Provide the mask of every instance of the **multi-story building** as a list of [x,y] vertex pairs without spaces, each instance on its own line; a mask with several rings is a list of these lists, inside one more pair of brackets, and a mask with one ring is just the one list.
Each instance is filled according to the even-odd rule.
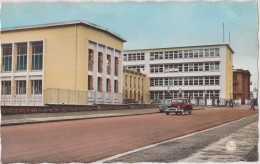
[[150,103],[149,88],[150,82],[149,84],[149,79],[145,74],[135,71],[124,69],[123,72],[124,79],[123,82],[123,96],[126,103],[128,99],[133,100],[137,101],[135,102],[144,103]]
[[124,68],[143,72],[150,77],[150,96],[151,100],[156,99],[166,99],[172,96],[173,98],[186,97],[193,99],[197,97],[206,97],[207,99],[218,98],[230,99],[233,95],[233,67],[233,54],[234,52],[228,44],[218,44],[214,45],[206,45],[183,47],[160,48],[150,49],[128,50],[124,51]]
[[122,81],[123,75],[122,54],[124,39],[120,36],[106,29],[96,25],[82,21],[77,21],[73,22],[67,22],[14,28],[1,30],[1,70],[0,74],[1,86],[1,105],[41,105],[53,103],[57,104],[82,104],[105,103],[122,103]]
[[241,103],[244,104],[246,99],[250,99],[250,83],[251,85],[250,78],[251,74],[250,73],[248,70],[238,69],[234,69],[233,72],[233,96],[234,100],[241,100]]

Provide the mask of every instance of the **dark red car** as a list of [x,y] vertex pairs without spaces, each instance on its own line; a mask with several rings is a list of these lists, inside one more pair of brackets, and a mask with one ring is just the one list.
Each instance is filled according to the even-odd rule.
[[165,110],[163,111],[167,114],[165,115],[169,115],[170,113],[181,114],[183,114],[181,115],[188,113],[186,114],[191,114],[193,109],[193,105],[190,103],[189,103],[187,99],[175,99],[177,100],[173,100],[173,101],[169,107]]

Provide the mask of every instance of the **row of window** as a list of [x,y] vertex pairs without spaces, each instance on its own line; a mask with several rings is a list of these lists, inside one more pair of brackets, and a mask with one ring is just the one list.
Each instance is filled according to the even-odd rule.
[[204,49],[188,50],[172,51],[168,51],[154,52],[150,52],[150,60],[154,60],[171,59],[175,59],[198,58],[219,57],[220,53],[219,52],[219,48],[213,48],[211,49]]
[[191,85],[219,85],[219,76],[210,76],[206,77],[187,77],[169,78],[151,78],[150,81],[150,86],[174,86]]
[[[16,93],[16,95],[25,95],[27,93],[27,89],[26,86],[27,88],[26,80],[19,80],[15,81],[16,85],[15,89]],[[31,80],[31,94],[42,94],[42,80]],[[11,81],[2,81],[1,84],[2,89],[1,92],[2,95],[11,95],[12,92]]]
[[221,64],[218,62],[208,62],[206,63],[192,63],[186,64],[188,63],[182,64],[174,64],[154,65],[150,65],[150,73],[159,73],[166,72],[164,73],[173,72],[190,72],[207,71],[219,71],[220,69],[219,65]]
[[137,72],[141,72],[144,71],[144,66],[124,66],[125,69],[132,70]]
[[[32,52],[32,65],[31,69],[34,70],[42,70],[43,62],[43,42],[41,41],[37,42],[30,42],[30,44]],[[27,61],[28,51],[27,53],[28,46],[27,42],[23,42],[25,43],[15,43],[14,46],[16,46],[16,50],[17,58],[16,70],[19,71],[26,71],[27,69]],[[13,49],[12,44],[2,44],[2,55],[3,71],[12,71]]]
[[[89,71],[93,71],[94,63],[94,51],[93,49],[89,49],[89,59],[88,64],[89,62],[88,69]],[[98,52],[98,65],[97,63],[98,71],[99,73],[103,73],[103,60],[104,56],[102,52]],[[107,74],[110,75],[111,75],[112,66],[111,61],[111,55],[109,54],[107,54],[107,62],[106,60]],[[118,57],[115,57],[114,62],[114,75],[117,76],[118,76],[119,68],[119,61]]]
[[145,59],[144,53],[132,53],[134,54],[131,53],[129,54],[124,54],[124,61],[144,61]]
[[144,88],[143,85],[143,78],[141,78],[130,76],[128,78],[128,75],[125,75],[125,80],[124,78],[125,83],[125,87],[128,88],[128,86],[131,90],[132,88],[137,89],[141,89],[141,84],[143,89]]
[[[99,92],[103,92],[103,88],[102,85],[103,79],[102,77],[98,77],[97,82],[97,89]],[[93,76],[89,75],[88,76],[88,90],[94,90],[93,81]],[[111,79],[108,79],[107,77],[106,82],[106,92],[110,92],[112,91],[111,88]],[[114,92],[117,93],[118,93],[119,89],[118,91],[118,80],[114,80]]]
[[178,98],[187,98],[194,99],[198,97],[203,98],[201,97],[206,97],[208,99],[216,98],[217,100],[219,97],[219,90],[209,90],[205,91],[202,90],[198,91],[182,91],[180,94],[179,91],[171,91],[169,94],[168,91],[150,91],[150,98],[151,100],[155,99],[159,99],[161,100],[165,99]]

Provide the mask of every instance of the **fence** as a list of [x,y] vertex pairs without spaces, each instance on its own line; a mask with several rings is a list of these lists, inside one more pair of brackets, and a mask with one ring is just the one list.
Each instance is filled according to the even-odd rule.
[[87,91],[60,89],[50,88],[42,91],[42,90],[36,90],[29,88],[21,88],[18,90],[14,88],[9,87],[4,89],[2,87],[1,101],[1,105],[23,105],[34,106],[39,105],[41,106],[45,104],[73,104],[77,105],[98,104],[122,104],[123,102],[123,97],[122,93],[107,92]]

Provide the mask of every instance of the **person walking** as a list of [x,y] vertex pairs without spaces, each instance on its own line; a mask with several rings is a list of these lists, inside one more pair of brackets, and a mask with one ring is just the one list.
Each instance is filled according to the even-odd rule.
[[251,105],[250,110],[255,110],[256,100],[257,99],[253,99]]

